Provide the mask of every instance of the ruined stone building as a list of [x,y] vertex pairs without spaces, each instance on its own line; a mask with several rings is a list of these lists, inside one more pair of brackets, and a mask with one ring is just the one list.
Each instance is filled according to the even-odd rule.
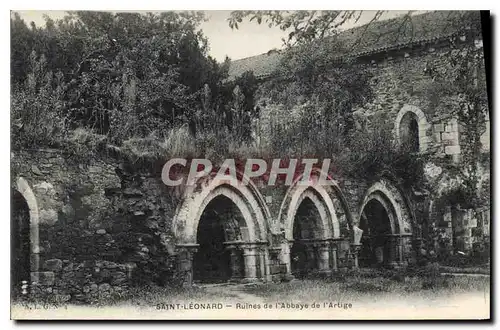
[[[413,37],[393,43],[384,38],[360,44],[350,55],[372,69],[375,99],[355,112],[358,128],[376,124],[376,117],[391,125],[394,141],[412,140],[413,152],[430,156],[423,170],[427,186],[409,189],[390,177],[379,177],[371,181],[339,176],[331,186],[293,184],[281,187],[268,187],[262,180],[254,180],[245,186],[235,186],[213,181],[211,176],[200,178],[194,186],[169,188],[161,181],[161,168],[165,160],[139,166],[120,156],[119,150],[107,149],[91,158],[70,156],[64,150],[13,150],[11,154],[12,228],[14,263],[13,278],[16,283],[23,281],[67,300],[88,300],[92,297],[125,292],[132,281],[149,280],[164,283],[175,281],[186,283],[209,281],[252,280],[273,281],[309,273],[329,274],[338,270],[359,267],[404,267],[417,264],[422,255],[430,259],[444,249],[451,255],[459,251],[469,255],[489,249],[490,233],[489,206],[479,209],[466,208],[450,198],[460,183],[452,169],[462,167],[463,133],[467,128],[453,113],[434,104],[427,94],[405,88],[399,81],[402,71],[412,87],[429,78],[426,74],[429,64],[440,65],[452,43],[465,47],[483,47],[480,33],[463,34],[445,26],[440,13],[428,13],[416,21]],[[251,69],[263,88],[273,79],[273,70],[279,63],[280,51],[233,61],[230,72],[233,77]],[[489,120],[482,138],[481,189],[489,194]],[[266,118],[265,94],[259,89],[257,101],[261,108],[260,125],[265,132]],[[355,228],[363,230],[360,244],[355,244]],[[360,28],[343,32],[343,37],[351,38]],[[429,21],[440,28],[430,28]]]

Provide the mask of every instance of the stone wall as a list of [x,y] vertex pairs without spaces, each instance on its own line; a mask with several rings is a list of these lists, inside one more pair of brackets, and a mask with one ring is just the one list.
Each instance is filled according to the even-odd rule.
[[[380,128],[391,131],[395,142],[400,142],[399,130],[404,114],[410,111],[418,121],[419,153],[427,159],[423,172],[438,169],[439,173],[436,177],[428,180],[426,187],[414,187],[405,192],[411,204],[418,239],[428,235],[432,226],[440,227],[441,235],[449,238],[448,254],[458,249],[465,249],[467,253],[473,252],[470,243],[463,248],[462,240],[453,239],[451,223],[460,224],[459,220],[450,221],[449,207],[459,207],[455,202],[441,203],[442,197],[457,194],[460,178],[457,172],[463,164],[462,150],[467,147],[463,132],[467,130],[467,123],[460,123],[454,113],[453,98],[443,96],[433,78],[432,73],[449,67],[450,53],[460,52],[461,47],[483,47],[477,36],[469,35],[462,35],[451,38],[441,39],[406,45],[399,48],[384,50],[360,56],[357,60],[372,72],[371,84],[374,99],[353,111],[357,129],[363,131]],[[257,102],[260,106],[261,118],[257,124],[260,143],[265,145],[268,141],[273,125],[280,121],[285,127],[304,111],[312,111],[306,101],[297,96],[297,104],[288,108],[281,104],[271,104],[270,99],[273,77],[262,82],[257,93]],[[350,209],[354,219],[359,219],[363,196],[371,183],[359,178],[339,177],[337,179],[347,197]],[[486,128],[481,137],[482,158],[479,168],[479,189],[484,200],[489,200],[490,175],[489,160],[489,116],[486,116]],[[476,240],[468,230],[457,230],[466,236],[465,241],[470,242]],[[458,48],[454,49],[449,47],[452,40]],[[484,231],[478,228],[475,232]]]
[[54,300],[91,301],[95,295],[108,295],[123,292],[127,288],[130,273],[126,274],[126,269],[133,266],[123,264],[122,253],[113,236],[107,230],[113,222],[113,203],[105,194],[106,189],[120,187],[120,178],[115,174],[116,163],[113,159],[104,157],[84,159],[77,159],[59,150],[27,150],[11,152],[11,187],[17,190],[27,199],[30,210],[31,276],[32,289],[37,294],[50,293]]

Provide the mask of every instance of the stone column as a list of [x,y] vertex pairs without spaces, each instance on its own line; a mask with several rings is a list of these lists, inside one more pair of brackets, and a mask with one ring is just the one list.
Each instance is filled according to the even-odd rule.
[[290,276],[291,276],[291,255],[290,251],[293,244],[293,240],[291,240],[281,244],[281,263],[285,264],[286,266],[286,274]]
[[266,281],[268,280],[268,275],[270,274],[269,267],[269,262],[267,242],[260,242],[260,243],[257,249],[258,253],[258,257],[257,257],[259,264],[259,268],[260,272],[257,277],[263,280]]
[[238,253],[238,245],[235,244],[230,242],[225,242],[225,247],[230,253],[230,262],[231,276],[231,280],[237,280],[242,278],[243,277],[242,270],[240,266],[240,257]]
[[319,254],[318,252],[319,257],[318,264],[319,271],[322,273],[331,273],[330,260],[330,254],[331,249],[329,241],[321,241],[323,242],[319,242],[318,246]]
[[354,263],[353,268],[355,269],[359,269],[359,262],[358,260],[360,251],[361,251],[362,244],[358,244],[352,243],[350,245],[351,249],[351,253],[353,258]]
[[333,271],[337,271],[338,269],[338,251],[337,253],[338,247],[338,243],[339,239],[333,239],[328,243],[330,244],[331,262],[331,268]]
[[386,236],[388,241],[389,247],[389,257],[390,265],[393,267],[397,268],[401,266],[402,264],[402,242],[401,237],[397,234],[391,234]]
[[191,286],[193,282],[193,259],[194,255],[197,251],[199,244],[180,244],[176,245],[177,257],[178,255],[177,264],[177,270],[182,277],[183,275],[183,286]]
[[403,267],[408,265],[408,259],[406,258],[411,258],[412,256],[408,253],[412,251],[412,245],[413,235],[409,233],[408,234],[404,234],[400,236],[399,248],[399,252],[400,262]]
[[253,281],[257,279],[257,269],[256,258],[257,256],[256,249],[255,245],[250,243],[251,244],[248,244],[242,245],[244,258],[245,276],[245,281]]
[[263,272],[264,270],[263,278],[264,280],[269,282],[272,281],[270,266],[270,262],[269,249],[267,245],[263,247],[264,252],[263,257],[264,261],[264,265]]
[[314,260],[314,250],[312,244],[309,242],[305,243],[304,244],[304,248],[306,256],[306,270],[308,271],[312,269],[314,267],[312,267]]

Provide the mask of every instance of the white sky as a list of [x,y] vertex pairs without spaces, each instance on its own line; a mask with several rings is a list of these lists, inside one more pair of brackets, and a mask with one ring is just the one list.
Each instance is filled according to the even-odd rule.
[[[244,22],[239,25],[239,30],[232,30],[229,26],[226,20],[229,16],[230,11],[206,11],[206,15],[209,20],[200,26],[209,41],[210,49],[210,54],[219,61],[223,61],[226,55],[233,60],[252,56],[264,53],[274,48],[282,48],[282,43],[281,38],[286,37],[287,33],[282,31],[276,27],[270,28],[265,24],[259,25],[254,22]],[[20,15],[28,24],[32,21],[39,26],[44,24],[44,15],[47,15],[54,19],[62,18],[66,13],[63,11],[17,11]],[[369,22],[375,12],[373,11],[365,11],[356,25],[360,25]],[[391,11],[384,14],[384,18],[391,18],[407,12],[405,11]],[[345,23],[344,28],[354,27],[353,23]]]

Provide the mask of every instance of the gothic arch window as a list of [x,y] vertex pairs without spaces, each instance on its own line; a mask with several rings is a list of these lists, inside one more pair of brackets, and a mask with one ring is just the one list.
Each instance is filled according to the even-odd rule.
[[427,136],[427,131],[430,126],[424,113],[417,107],[409,105],[405,105],[398,113],[395,124],[395,134],[396,140],[400,146],[408,148],[410,152],[425,152],[428,146],[429,140]]
[[403,147],[407,150],[411,152],[420,152],[419,133],[418,120],[416,115],[412,112],[407,112],[403,117],[399,128],[400,142]]

